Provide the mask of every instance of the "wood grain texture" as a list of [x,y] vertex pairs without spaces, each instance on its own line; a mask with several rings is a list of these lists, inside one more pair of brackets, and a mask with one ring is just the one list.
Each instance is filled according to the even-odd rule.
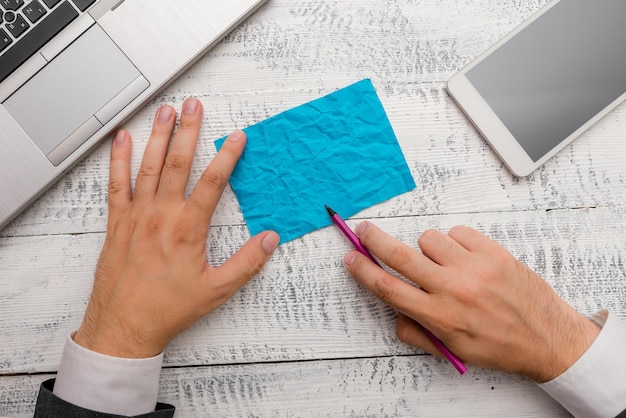
[[[173,341],[166,352],[166,365],[196,365],[359,357],[410,353],[414,351],[396,341],[393,311],[370,295],[348,276],[341,263],[342,255],[350,248],[346,240],[334,228],[326,228],[279,247],[264,271],[240,291],[225,305]],[[626,254],[624,210],[612,208],[545,211],[505,212],[375,219],[378,225],[403,241],[414,245],[420,233],[427,228],[446,230],[457,223],[474,226],[499,242],[548,281],[562,297],[582,312],[588,314],[603,308],[611,309],[626,320],[626,282],[623,269]],[[0,268],[5,273],[0,301],[2,316],[0,323],[0,373],[47,372],[56,370],[66,334],[78,327],[89,295],[94,268],[103,238],[102,234],[38,236],[0,239]],[[242,227],[216,227],[209,236],[210,259],[218,265],[245,241],[248,232]]]
[[[134,136],[133,175],[137,172],[157,107],[167,102],[180,109],[185,97],[196,96],[204,103],[205,119],[191,177],[192,185],[216,153],[212,140],[364,78],[372,79],[393,126],[418,188],[360,213],[348,222],[352,226],[360,219],[369,219],[411,246],[426,228],[445,230],[457,224],[470,225],[492,237],[546,279],[564,299],[586,315],[607,307],[626,321],[626,204],[626,141],[626,105],[620,106],[528,178],[514,178],[449,97],[444,87],[449,77],[545,4],[548,0],[271,0],[124,125]],[[531,383],[517,377],[477,369],[461,379],[450,366],[396,341],[394,312],[365,291],[347,275],[340,260],[350,246],[335,228],[326,228],[280,246],[263,272],[218,310],[175,339],[167,349],[161,385],[162,398],[177,405],[180,416],[392,416],[568,416],[562,408]],[[106,229],[109,142],[104,142],[0,233],[0,415],[31,415],[38,383],[56,371],[65,338],[80,323],[91,288],[93,274]],[[217,265],[223,262],[250,238],[232,190],[227,189],[212,221],[208,258]]]
[[[215,153],[214,139],[364,78],[371,78],[388,113],[418,186],[415,192],[368,210],[365,216],[401,216],[482,211],[518,210],[623,204],[626,145],[623,140],[625,106],[621,106],[546,165],[524,180],[514,178],[448,97],[444,87],[448,78],[543,5],[545,1],[504,2],[500,1],[301,1],[272,0],[173,84],[126,125],[135,137],[133,172],[137,170],[155,111],[161,103],[171,103],[179,108],[186,97],[195,95],[203,101],[206,111],[204,127],[192,178],[193,183]],[[108,144],[104,143],[0,234],[6,236],[98,232],[104,231],[106,220],[106,194],[108,171]],[[242,220],[232,193],[228,193],[213,222],[219,225],[241,224]]]
[[[461,377],[445,363],[430,356],[405,356],[326,361],[298,362],[164,369],[161,377],[159,401],[176,404],[178,417],[206,416],[227,417],[435,417],[471,417],[502,416],[504,410],[509,417],[570,417],[564,409],[534,384],[520,377],[484,370],[471,370],[471,374]],[[0,380],[0,415],[19,416],[31,416],[39,383],[53,376],[49,375],[8,377]]]

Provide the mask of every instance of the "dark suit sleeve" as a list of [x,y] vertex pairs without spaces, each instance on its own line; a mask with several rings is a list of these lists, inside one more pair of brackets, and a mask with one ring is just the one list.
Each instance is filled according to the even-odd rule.
[[625,410],[621,412],[616,418],[626,418],[626,410]]
[[[37,400],[34,417],[37,418],[67,417],[86,418],[120,418],[121,416],[92,411],[76,406],[65,401],[54,395],[52,392],[54,385],[54,379],[50,379],[42,383]],[[173,417],[175,408],[172,405],[157,403],[156,407],[154,412],[138,416],[142,418],[160,418]]]

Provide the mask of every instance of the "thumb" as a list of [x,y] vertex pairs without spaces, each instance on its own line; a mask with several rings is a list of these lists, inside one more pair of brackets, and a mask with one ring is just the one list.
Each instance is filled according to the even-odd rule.
[[279,243],[280,239],[279,235],[273,231],[265,231],[249,239],[234,255],[223,264],[217,268],[218,276],[223,278],[225,282],[226,288],[230,288],[232,293],[239,289],[260,272]]
[[425,333],[420,325],[410,317],[402,313],[398,312],[397,314],[396,331],[397,336],[400,341],[411,346],[419,348],[440,358],[446,359],[441,352]]

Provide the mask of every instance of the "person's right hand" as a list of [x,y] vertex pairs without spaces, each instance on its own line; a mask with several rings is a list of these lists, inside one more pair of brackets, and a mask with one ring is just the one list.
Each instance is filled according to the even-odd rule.
[[524,374],[539,382],[551,380],[567,370],[587,349],[599,333],[599,327],[584,317],[563,301],[545,281],[496,243],[477,231],[467,227],[458,226],[451,229],[448,234],[430,230],[423,233],[418,242],[422,252],[417,251],[391,237],[369,222],[362,222],[355,231],[364,245],[383,262],[415,284],[406,283],[383,270],[357,251],[350,251],[344,258],[346,267],[353,277],[378,297],[398,310],[397,333],[400,340],[442,357],[442,355],[415,323],[420,323],[434,334],[457,356],[466,364]]

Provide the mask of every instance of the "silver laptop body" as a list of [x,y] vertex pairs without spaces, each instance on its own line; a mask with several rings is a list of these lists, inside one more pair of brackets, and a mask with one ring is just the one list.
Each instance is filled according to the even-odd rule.
[[[117,126],[185,70],[232,29],[247,17],[266,0],[57,0],[19,0],[0,0],[0,100],[0,229],[25,208]],[[9,49],[24,40],[21,45],[38,51],[26,58],[24,53]],[[40,48],[36,37],[57,30],[56,34]],[[50,16],[50,23],[43,21]]]

